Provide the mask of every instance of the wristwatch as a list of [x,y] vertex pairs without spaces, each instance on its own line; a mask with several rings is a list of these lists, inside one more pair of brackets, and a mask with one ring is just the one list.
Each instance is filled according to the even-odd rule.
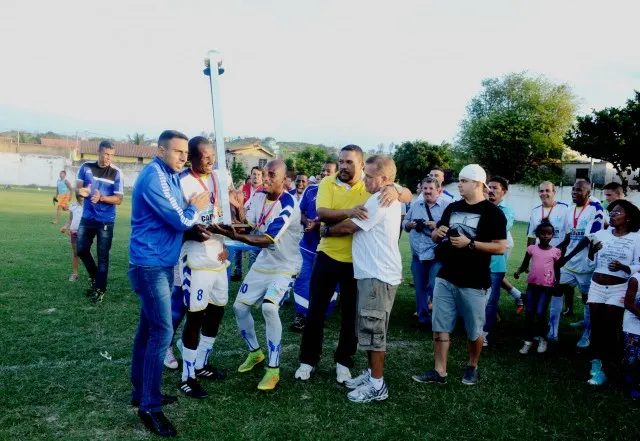
[[468,248],[472,250],[473,250],[477,247],[476,246],[474,239],[470,239],[470,243],[468,244]]
[[329,230],[330,226],[328,225],[323,225],[320,230],[320,236],[323,237],[327,237],[328,235]]

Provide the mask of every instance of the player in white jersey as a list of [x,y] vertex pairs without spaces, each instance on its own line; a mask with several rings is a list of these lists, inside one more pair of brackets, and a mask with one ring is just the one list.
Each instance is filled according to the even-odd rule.
[[566,226],[566,219],[568,211],[568,205],[563,202],[556,201],[556,193],[554,184],[548,181],[546,181],[540,184],[538,193],[541,201],[541,204],[533,208],[530,217],[528,228],[528,233],[527,246],[534,245],[536,242],[535,230],[542,220],[546,218],[553,225],[554,229],[553,239],[551,241],[552,246],[557,247],[564,241],[567,233]]
[[178,341],[178,348],[182,351],[183,365],[182,379],[180,390],[188,396],[195,398],[205,398],[209,395],[199,383],[197,379],[213,379],[222,380],[226,378],[226,374],[207,364],[208,359],[215,341],[228,299],[228,282],[226,269],[229,264],[223,235],[213,233],[211,226],[220,222],[222,213],[220,193],[220,177],[213,169],[215,154],[212,146],[207,138],[199,136],[189,140],[189,159],[192,164],[191,168],[181,173],[180,182],[184,200],[188,202],[194,194],[200,194],[203,190],[210,193],[210,203],[198,213],[197,225],[185,233],[179,261],[179,273],[182,279],[182,289],[184,301],[187,310],[181,345]]
[[[575,182],[572,191],[573,204],[569,207],[566,219],[566,225],[567,233],[564,241],[560,246],[564,251],[564,256],[561,260],[560,285],[551,302],[549,339],[557,340],[560,315],[562,308],[562,295],[567,295],[573,292],[573,288],[577,285],[583,296],[584,310],[584,333],[578,344],[578,348],[587,348],[590,343],[590,320],[589,307],[586,303],[586,296],[589,291],[592,274],[595,268],[594,264],[588,257],[588,248],[590,238],[604,227],[604,213],[601,205],[589,200],[591,185],[583,179]],[[584,237],[589,240],[583,241]]]
[[264,190],[254,195],[246,217],[247,222],[252,228],[252,234],[240,234],[232,228],[221,230],[225,234],[236,240],[262,248],[256,260],[243,281],[234,305],[237,323],[241,334],[251,351],[237,371],[247,373],[266,358],[257,339],[251,308],[260,304],[265,321],[268,352],[268,364],[265,375],[258,385],[259,390],[270,390],[275,388],[279,380],[279,368],[282,334],[282,325],[279,315],[279,309],[301,266],[302,261],[299,246],[299,242],[303,232],[299,206],[294,198],[285,187],[286,164],[280,160],[273,160],[266,165],[263,184]]

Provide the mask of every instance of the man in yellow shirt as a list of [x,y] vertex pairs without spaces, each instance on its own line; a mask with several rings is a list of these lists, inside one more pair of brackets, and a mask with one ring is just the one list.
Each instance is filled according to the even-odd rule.
[[[336,365],[336,378],[339,384],[351,378],[349,368],[353,367],[353,356],[357,348],[357,341],[355,329],[357,289],[353,271],[352,254],[352,236],[332,237],[323,237],[323,231],[329,226],[350,218],[367,219],[368,215],[363,205],[370,197],[361,178],[364,167],[363,149],[355,145],[347,145],[341,149],[339,157],[339,170],[337,175],[325,177],[320,184],[316,201],[318,218],[323,224],[320,229],[321,235],[310,283],[310,302],[300,348],[300,366],[295,374],[295,378],[304,381],[308,380],[319,361],[322,349],[325,313],[338,282],[340,286],[341,324],[338,346],[334,354]],[[382,206],[387,206],[397,199],[405,203],[411,200],[411,192],[399,186],[391,185],[384,189],[380,197]]]

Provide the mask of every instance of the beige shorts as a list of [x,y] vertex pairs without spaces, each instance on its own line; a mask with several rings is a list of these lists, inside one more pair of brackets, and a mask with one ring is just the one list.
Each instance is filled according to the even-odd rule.
[[363,279],[357,281],[357,318],[356,326],[359,346],[362,350],[369,351],[377,351],[382,352],[386,351],[387,332],[390,316],[398,286],[389,285],[377,279]]
[[628,284],[626,283],[615,285],[609,285],[607,286],[598,284],[592,281],[590,286],[587,303],[596,303],[609,305],[624,308],[624,300]]

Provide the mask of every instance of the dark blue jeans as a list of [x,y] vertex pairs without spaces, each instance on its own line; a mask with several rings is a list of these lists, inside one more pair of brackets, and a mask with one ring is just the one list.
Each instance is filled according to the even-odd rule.
[[141,301],[140,321],[134,341],[131,374],[131,380],[133,388],[132,398],[141,400],[140,411],[161,411],[161,390],[163,363],[164,356],[173,336],[171,297],[174,279],[173,272],[173,267],[147,267],[130,264],[128,274],[133,289]]
[[419,323],[431,323],[431,314],[428,308],[428,302],[433,296],[433,291],[435,284],[435,278],[442,265],[438,260],[420,260],[418,256],[413,254],[411,268],[416,294],[416,309]]
[[548,329],[548,325],[546,317],[548,308],[551,298],[551,293],[552,287],[546,287],[532,284],[528,284],[525,302],[525,333],[524,337],[525,341],[533,341],[533,337],[541,337],[546,339]]
[[505,276],[505,272],[491,272],[491,284],[490,293],[486,308],[486,319],[484,328],[484,332],[489,333],[495,324],[497,318],[499,298],[500,298],[501,284]]
[[173,336],[183,319],[187,311],[187,308],[184,302],[184,296],[183,292],[182,287],[178,286],[174,286],[173,289],[171,299],[172,324],[173,330]]
[[[109,261],[109,254],[112,242],[114,223],[106,223],[97,221],[92,219],[82,218],[79,225],[77,233],[77,252],[78,256],[82,261],[91,279],[95,280],[95,289],[106,290]],[[97,237],[97,253],[98,261],[97,265],[91,253],[91,248],[93,243],[94,237]]]

